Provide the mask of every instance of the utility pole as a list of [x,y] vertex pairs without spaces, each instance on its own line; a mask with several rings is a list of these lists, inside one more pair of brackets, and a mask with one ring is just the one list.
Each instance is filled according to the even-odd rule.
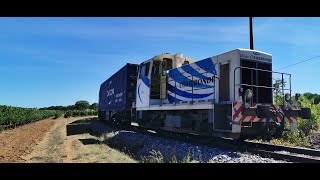
[[252,21],[253,17],[249,17],[250,23],[250,49],[253,50],[254,49],[253,42],[253,28]]

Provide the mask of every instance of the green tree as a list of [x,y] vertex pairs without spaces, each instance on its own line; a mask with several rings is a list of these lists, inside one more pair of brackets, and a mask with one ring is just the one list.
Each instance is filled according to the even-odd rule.
[[314,94],[308,92],[303,94],[307,99],[311,100],[314,96]]
[[70,105],[66,107],[66,110],[75,110],[75,105]]
[[320,95],[315,93],[315,94],[307,92],[308,93],[304,93],[304,96],[310,100],[314,102],[314,104],[319,104],[320,102]]
[[88,101],[82,100],[81,101],[77,101],[75,104],[75,108],[78,110],[80,110],[89,109],[90,105]]
[[274,84],[273,85],[274,89],[275,87],[274,92],[274,103],[281,104],[283,103],[283,97],[284,95],[282,93],[282,86],[283,83],[283,88],[285,88],[286,84],[286,83],[285,79],[282,84],[282,81],[281,79],[276,79]]
[[319,104],[320,102],[320,95],[316,95],[316,97],[314,99],[314,104]]
[[93,103],[92,105],[91,103],[90,109],[95,110],[99,109],[98,108],[98,103]]

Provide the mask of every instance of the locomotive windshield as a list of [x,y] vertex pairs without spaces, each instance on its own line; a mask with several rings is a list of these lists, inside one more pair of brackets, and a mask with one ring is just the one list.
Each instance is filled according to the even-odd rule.
[[[272,103],[272,73],[270,72],[247,69],[243,68],[242,70],[241,77],[241,82],[242,84],[246,84],[248,85],[243,85],[243,91],[244,93],[247,89],[251,89],[253,91],[254,97],[253,101],[256,103]],[[240,59],[242,68],[243,67],[245,67],[259,69],[272,71],[272,64],[259,61],[255,61],[246,59]],[[256,86],[265,86],[263,87],[254,87]]]

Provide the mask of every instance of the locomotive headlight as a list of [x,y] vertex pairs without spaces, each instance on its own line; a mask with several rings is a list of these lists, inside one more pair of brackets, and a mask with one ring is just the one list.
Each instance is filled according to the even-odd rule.
[[288,102],[291,100],[291,97],[289,93],[286,93],[285,96],[285,101]]
[[251,89],[247,89],[245,92],[245,96],[246,100],[251,100],[253,96],[253,93]]
[[245,104],[245,108],[249,108],[251,105],[252,101],[253,93],[251,89],[247,89],[245,92],[244,97]]

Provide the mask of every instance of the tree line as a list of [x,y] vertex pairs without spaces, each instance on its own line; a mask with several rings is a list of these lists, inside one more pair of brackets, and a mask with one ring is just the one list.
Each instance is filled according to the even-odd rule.
[[97,110],[98,108],[98,103],[94,103],[90,104],[88,101],[84,100],[79,100],[81,101],[77,101],[74,105],[62,106],[48,106],[50,107],[38,108],[41,110],[59,110],[63,111],[76,110],[87,110],[85,109]]

